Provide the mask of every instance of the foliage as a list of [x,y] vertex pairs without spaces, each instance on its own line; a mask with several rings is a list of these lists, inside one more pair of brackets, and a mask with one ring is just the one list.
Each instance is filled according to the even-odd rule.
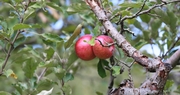
[[[93,94],[102,95],[106,92],[108,85],[108,77],[110,76],[109,71],[105,67],[109,68],[113,71],[113,75],[117,77],[116,86],[119,85],[118,81],[128,77],[128,72],[124,71],[121,75],[121,70],[122,66],[113,66],[113,65],[110,59],[104,60],[96,59],[89,61],[80,60],[76,55],[74,49],[74,43],[79,36],[86,34],[91,34],[95,37],[101,34],[100,29],[102,25],[100,24],[95,16],[86,4],[86,3],[80,0],[55,0],[2,0],[0,3],[0,57],[0,66],[3,70],[3,74],[0,78],[1,82],[0,85],[6,85],[0,87],[1,91],[0,90],[1,95],[34,95],[42,93],[42,91],[49,91],[54,95],[91,95]],[[145,54],[151,56],[163,56],[173,45],[173,44],[177,39],[179,33],[180,15],[180,8],[178,7],[179,3],[175,4],[173,3],[160,8],[156,8],[149,13],[141,15],[136,18],[125,20],[125,24],[124,27],[134,32],[136,36],[126,32],[123,34],[126,38],[136,49],[140,49]],[[112,21],[115,27],[120,30],[120,25],[115,25],[119,19],[119,16],[114,16],[120,14],[122,17],[127,16],[131,16],[138,11],[143,3],[139,1],[133,2],[125,2],[116,5],[110,0],[103,0],[102,4],[112,15]],[[143,69],[135,63],[131,71],[132,75],[136,81],[135,86],[143,80],[138,77],[144,77]],[[125,63],[129,64],[133,61],[125,55],[118,46],[114,55],[114,56]],[[143,10],[150,8],[156,3],[148,1]],[[172,87],[172,81],[168,81],[166,87],[167,92],[172,92],[167,88]],[[142,49],[147,45],[152,45],[148,49],[144,50]],[[174,47],[177,47],[180,42],[177,42]],[[7,60],[5,68],[2,67]],[[150,48],[154,52],[148,52]],[[159,48],[153,48],[154,45]],[[63,23],[57,22],[62,20]],[[88,43],[94,44],[93,41]],[[160,50],[160,52],[156,52],[156,50]],[[10,56],[9,60],[6,56]],[[169,58],[169,55],[164,56]],[[62,27],[57,29],[56,27]]]

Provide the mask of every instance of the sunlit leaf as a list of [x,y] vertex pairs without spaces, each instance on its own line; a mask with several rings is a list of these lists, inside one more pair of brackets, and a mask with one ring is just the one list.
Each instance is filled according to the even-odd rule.
[[52,93],[53,89],[52,87],[50,90],[43,90],[39,93],[36,95],[50,95]]
[[21,24],[17,24],[12,28],[15,30],[23,29],[30,28],[31,28],[31,26],[27,24],[19,23]]
[[116,76],[120,74],[120,67],[118,66],[113,66],[112,68],[113,72],[113,76]]
[[41,35],[41,36],[48,40],[55,42],[58,42],[62,40],[57,34],[49,33],[44,33],[42,34]]
[[74,31],[74,32],[67,42],[65,44],[65,48],[68,48],[73,42],[76,37],[80,34],[82,27],[82,26],[83,25],[79,24]]
[[[128,2],[124,2],[124,3],[118,5],[121,7],[129,7],[136,8],[140,8],[143,3],[144,2],[136,2],[132,3]],[[145,5],[145,8],[149,7]]]
[[11,76],[12,77],[15,79],[17,79],[17,77],[15,73],[10,69],[9,69],[5,71],[4,70],[4,75],[7,77]]

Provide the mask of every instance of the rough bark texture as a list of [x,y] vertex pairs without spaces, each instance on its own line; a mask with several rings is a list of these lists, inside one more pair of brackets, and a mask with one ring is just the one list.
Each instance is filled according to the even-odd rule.
[[180,57],[180,51],[179,49],[177,55],[176,53],[176,58],[178,54],[179,55],[178,58],[173,59],[175,58],[173,57],[171,58],[165,63],[162,62],[161,59],[157,58],[150,58],[144,55],[143,55],[130,44],[117,30],[113,25],[106,15],[105,10],[99,6],[99,2],[96,0],[86,0],[86,2],[94,13],[100,22],[101,22],[105,29],[112,37],[116,42],[118,47],[123,49],[122,50],[127,54],[127,56],[131,57],[139,64],[144,67],[149,71],[153,71],[156,73],[152,77],[144,81],[140,87],[138,88],[134,88],[130,85],[132,85],[132,82],[129,80],[124,82],[120,84],[120,87],[113,91],[112,91],[110,95],[162,95],[165,83],[166,83],[167,77],[169,73],[172,68],[171,65],[175,66],[173,62],[176,62]]

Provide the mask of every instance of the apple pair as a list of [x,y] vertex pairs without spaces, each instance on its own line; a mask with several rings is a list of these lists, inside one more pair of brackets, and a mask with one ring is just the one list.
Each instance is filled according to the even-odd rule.
[[101,59],[105,59],[110,58],[113,54],[115,48],[113,43],[112,45],[113,41],[114,42],[112,38],[108,36],[104,35],[101,35],[97,37],[96,36],[95,43],[94,45],[91,45],[87,42],[90,41],[92,38],[93,37],[89,34],[87,34],[79,38],[75,44],[75,50],[78,57],[83,60],[87,60],[86,61],[94,59],[96,57],[100,58]]

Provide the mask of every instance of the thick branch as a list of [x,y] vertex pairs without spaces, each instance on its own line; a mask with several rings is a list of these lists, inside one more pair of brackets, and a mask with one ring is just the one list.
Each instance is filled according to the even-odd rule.
[[112,24],[106,15],[104,10],[100,7],[99,7],[97,2],[95,1],[97,0],[86,0],[87,4],[91,7],[92,10],[96,15],[99,20],[103,25],[106,30],[112,37],[113,38],[114,38],[117,43],[117,44],[127,55],[128,56],[133,58],[138,63],[149,70],[151,70],[155,71],[155,70],[158,66],[158,65],[163,62],[159,61],[161,60],[155,59],[153,61],[147,57],[143,55],[137,50],[133,47],[131,45],[117,30]]
[[179,49],[168,59],[167,59],[166,63],[170,63],[171,64],[173,68],[180,62],[178,62],[180,59],[180,49]]
[[[147,56],[143,55],[137,50],[133,47],[131,45],[116,29],[112,24],[106,15],[104,10],[99,6],[98,7],[98,2],[95,0],[86,0],[86,2],[90,7],[104,27],[109,34],[114,38],[117,43],[117,46],[123,49],[123,50],[127,55],[127,56],[131,57],[142,66],[146,68],[150,71],[156,71],[154,75],[150,78],[148,79],[144,82],[142,84],[139,88],[133,88],[131,84],[132,84],[132,81],[130,80],[123,82],[124,83],[119,85],[121,86],[110,94],[112,95],[162,95],[165,83],[166,83],[167,77],[171,69],[172,69],[170,64],[161,62],[161,59],[157,58],[148,58]],[[170,58],[171,60],[172,61],[177,61],[175,60],[174,60]],[[138,12],[139,15],[142,12]],[[179,56],[180,52],[176,52],[178,53]],[[173,63],[172,62],[168,62],[171,63]]]

